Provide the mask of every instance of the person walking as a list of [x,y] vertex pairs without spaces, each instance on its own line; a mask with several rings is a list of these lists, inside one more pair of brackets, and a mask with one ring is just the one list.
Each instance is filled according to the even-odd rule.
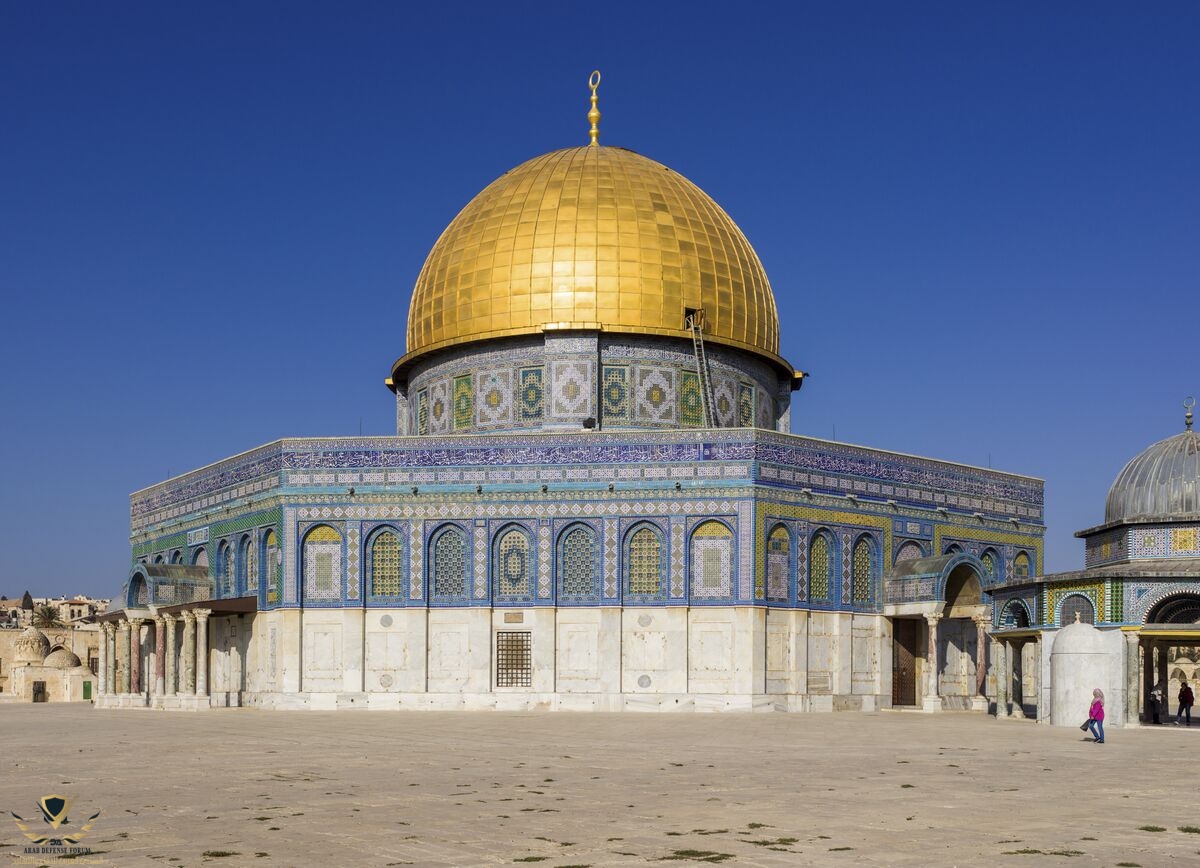
[[1104,730],[1103,726],[1104,714],[1104,695],[1101,689],[1097,688],[1093,690],[1093,700],[1090,707],[1088,725],[1094,737],[1094,744],[1104,743]]
[[1190,728],[1191,712],[1191,708],[1194,703],[1194,695],[1192,690],[1185,680],[1181,679],[1181,684],[1178,695],[1178,702],[1179,704],[1176,724],[1182,723],[1185,716],[1187,720],[1187,724]]

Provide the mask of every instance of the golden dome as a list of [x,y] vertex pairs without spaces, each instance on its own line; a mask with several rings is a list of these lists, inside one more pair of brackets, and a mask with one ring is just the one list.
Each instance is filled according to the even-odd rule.
[[705,309],[705,340],[751,351],[792,372],[778,353],[778,315],[767,276],[752,246],[731,218],[706,194],[681,175],[656,162],[625,149],[593,145],[554,151],[517,166],[484,189],[455,217],[431,250],[415,285],[408,319],[407,352],[393,367],[394,377],[418,357],[446,347],[495,338],[564,329],[691,337],[684,324],[685,308]]

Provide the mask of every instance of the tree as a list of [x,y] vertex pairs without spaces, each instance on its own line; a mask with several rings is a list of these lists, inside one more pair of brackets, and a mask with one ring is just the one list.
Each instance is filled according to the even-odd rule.
[[22,598],[21,609],[27,611],[33,611],[34,607],[33,600],[28,590],[26,590]]
[[57,607],[47,604],[43,604],[35,609],[32,619],[33,626],[40,628],[55,628],[64,627],[65,625],[60,616],[60,613]]

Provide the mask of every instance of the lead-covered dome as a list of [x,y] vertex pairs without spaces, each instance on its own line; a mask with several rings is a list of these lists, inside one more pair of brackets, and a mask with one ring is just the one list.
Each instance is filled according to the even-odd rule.
[[406,354],[392,368],[395,375],[416,358],[438,349],[496,338],[567,328],[688,338],[685,310],[703,308],[705,340],[750,351],[791,372],[779,355],[779,321],[771,288],[761,262],[743,233],[719,205],[685,177],[652,160],[625,149],[594,145],[554,151],[517,166],[484,189],[456,216],[433,247],[416,282],[409,313]]
[[1128,462],[1116,478],[1109,491],[1106,504],[1106,523],[1154,520],[1200,519],[1200,436],[1190,429],[1189,418],[1189,430],[1155,443]]

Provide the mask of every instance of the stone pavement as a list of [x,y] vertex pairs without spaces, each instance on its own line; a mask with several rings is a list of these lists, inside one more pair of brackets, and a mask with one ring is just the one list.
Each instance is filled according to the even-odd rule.
[[537,864],[541,867],[662,864],[962,866],[1143,865],[1200,864],[1200,817],[1192,804],[1200,729],[1110,729],[1108,743],[1094,746],[1080,731],[968,714],[636,714],[376,712],[271,712],[237,708],[194,714],[147,711],[96,711],[85,705],[1,705],[0,855],[20,864],[26,842],[9,811],[45,830],[36,801],[49,793],[77,799],[67,828],[76,829],[99,809],[100,817],[84,842],[93,848],[92,864],[180,866],[360,866]]

